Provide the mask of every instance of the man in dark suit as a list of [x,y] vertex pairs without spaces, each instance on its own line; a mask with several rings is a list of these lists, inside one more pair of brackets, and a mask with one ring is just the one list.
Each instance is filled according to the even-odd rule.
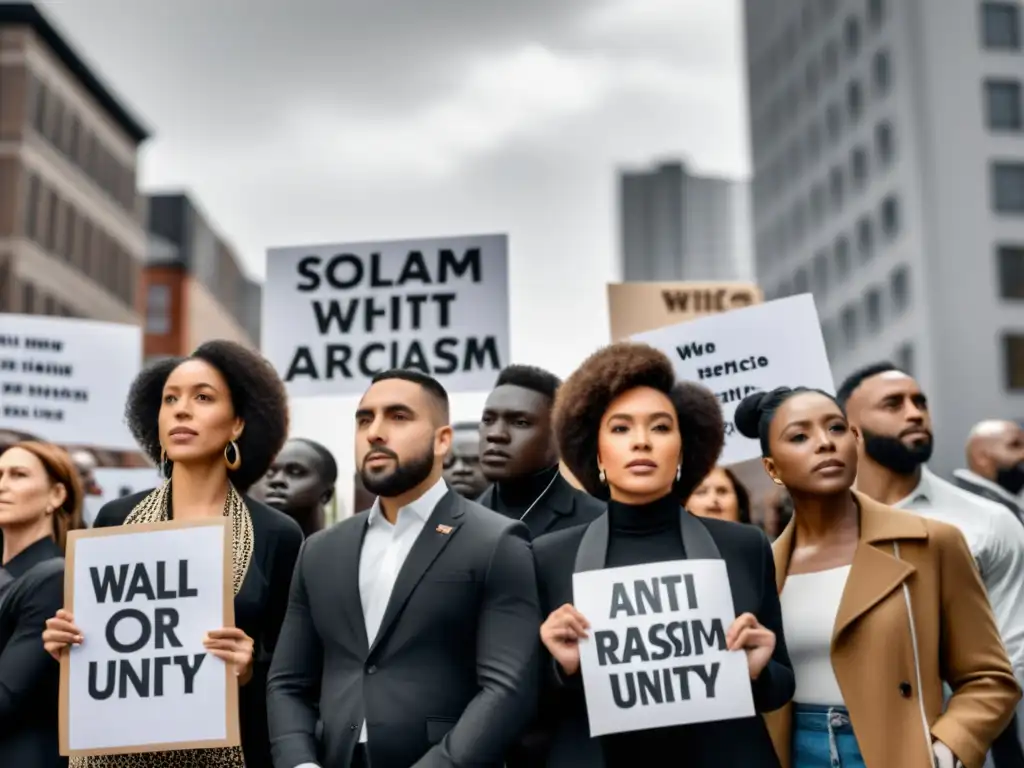
[[960,488],[1005,506],[1020,520],[1024,521],[1024,508],[1019,500],[1019,494],[1024,488],[1024,428],[1012,421],[996,420],[988,420],[978,423],[972,430],[967,440],[966,453],[968,468],[954,471],[954,480]]
[[572,486],[560,473],[551,420],[555,395],[561,382],[554,374],[534,366],[512,365],[501,372],[485,404],[480,430],[480,457],[484,475],[493,484],[477,499],[481,504],[508,517],[525,522],[533,538],[542,534],[589,523],[604,512],[605,504]]
[[540,612],[528,532],[524,525],[493,513],[449,490],[442,479],[443,462],[451,443],[447,393],[429,376],[405,370],[379,373],[363,397],[356,412],[356,456],[363,484],[378,497],[372,508],[306,540],[295,570],[288,609],[274,656],[268,686],[271,741],[276,768],[456,768],[501,768],[504,755],[531,719],[537,698]]

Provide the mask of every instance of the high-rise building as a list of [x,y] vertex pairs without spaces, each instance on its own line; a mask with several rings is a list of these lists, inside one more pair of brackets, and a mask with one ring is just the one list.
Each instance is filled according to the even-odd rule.
[[243,273],[238,257],[195,203],[184,192],[152,195],[148,199],[149,221],[149,248],[144,278],[146,302],[144,353],[147,359],[187,354],[204,341],[212,339],[228,339],[254,347],[259,346],[261,286]]
[[729,280],[748,279],[751,275],[752,245],[749,188],[747,182],[692,175],[681,162],[660,163],[654,170],[620,172],[619,195],[622,279],[628,281]]
[[81,317],[118,322],[139,323],[142,314],[138,287],[146,246],[144,205],[135,188],[138,149],[148,136],[147,132],[34,5],[27,3],[0,3],[0,311]]
[[913,372],[927,389],[936,425],[935,467],[945,473],[963,462],[963,441],[971,424],[983,417],[1020,418],[1024,413],[1024,144],[1022,10],[1020,2],[968,0],[745,0],[746,49],[751,128],[756,272],[768,298],[813,291],[837,382],[860,365],[887,358]]

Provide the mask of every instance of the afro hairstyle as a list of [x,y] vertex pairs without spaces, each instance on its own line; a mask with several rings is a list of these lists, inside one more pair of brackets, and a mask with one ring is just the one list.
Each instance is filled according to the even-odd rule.
[[162,359],[146,368],[136,377],[130,389],[126,404],[125,417],[127,425],[141,448],[158,466],[162,474],[168,475],[169,460],[160,466],[162,455],[158,421],[163,398],[163,389],[170,374],[180,365],[189,360],[202,360],[220,372],[227,384],[235,412],[246,424],[237,442],[242,464],[237,470],[229,470],[229,478],[239,492],[244,493],[265,474],[286,440],[289,424],[288,402],[285,387],[271,364],[260,355],[237,343],[224,340],[214,340],[202,344],[188,357]]
[[562,460],[591,496],[604,500],[609,499],[609,489],[600,481],[597,459],[599,434],[603,417],[610,404],[623,393],[641,387],[650,387],[667,395],[673,404],[682,438],[684,456],[681,474],[674,486],[674,494],[682,504],[716,464],[724,443],[724,422],[719,404],[713,393],[701,386],[690,382],[677,382],[671,362],[665,354],[646,344],[622,342],[606,346],[593,354],[569,377],[558,391],[554,414],[554,425]]

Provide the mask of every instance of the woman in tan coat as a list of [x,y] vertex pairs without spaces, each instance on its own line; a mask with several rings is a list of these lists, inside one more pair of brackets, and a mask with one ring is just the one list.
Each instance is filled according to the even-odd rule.
[[[766,470],[774,482],[787,488],[794,501],[795,516],[773,546],[788,647],[797,683],[792,705],[765,716],[783,768],[873,768],[981,768],[991,743],[1007,724],[1021,695],[999,636],[984,588],[962,535],[951,526],[889,508],[851,490],[857,471],[857,438],[832,396],[814,390],[783,388],[746,397],[737,410],[734,421],[742,435],[760,439]],[[943,681],[954,691],[944,711]]]

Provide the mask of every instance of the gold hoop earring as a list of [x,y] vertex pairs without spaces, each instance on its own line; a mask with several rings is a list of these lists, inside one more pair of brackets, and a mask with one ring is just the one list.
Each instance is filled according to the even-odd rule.
[[[237,444],[233,439],[224,447],[224,457],[227,468],[232,471],[237,470],[241,465],[241,457],[239,448]],[[228,456],[228,448],[232,449],[234,455],[234,459],[230,459]]]
[[606,471],[602,468],[599,469],[599,473],[598,477],[601,484],[607,484]]

